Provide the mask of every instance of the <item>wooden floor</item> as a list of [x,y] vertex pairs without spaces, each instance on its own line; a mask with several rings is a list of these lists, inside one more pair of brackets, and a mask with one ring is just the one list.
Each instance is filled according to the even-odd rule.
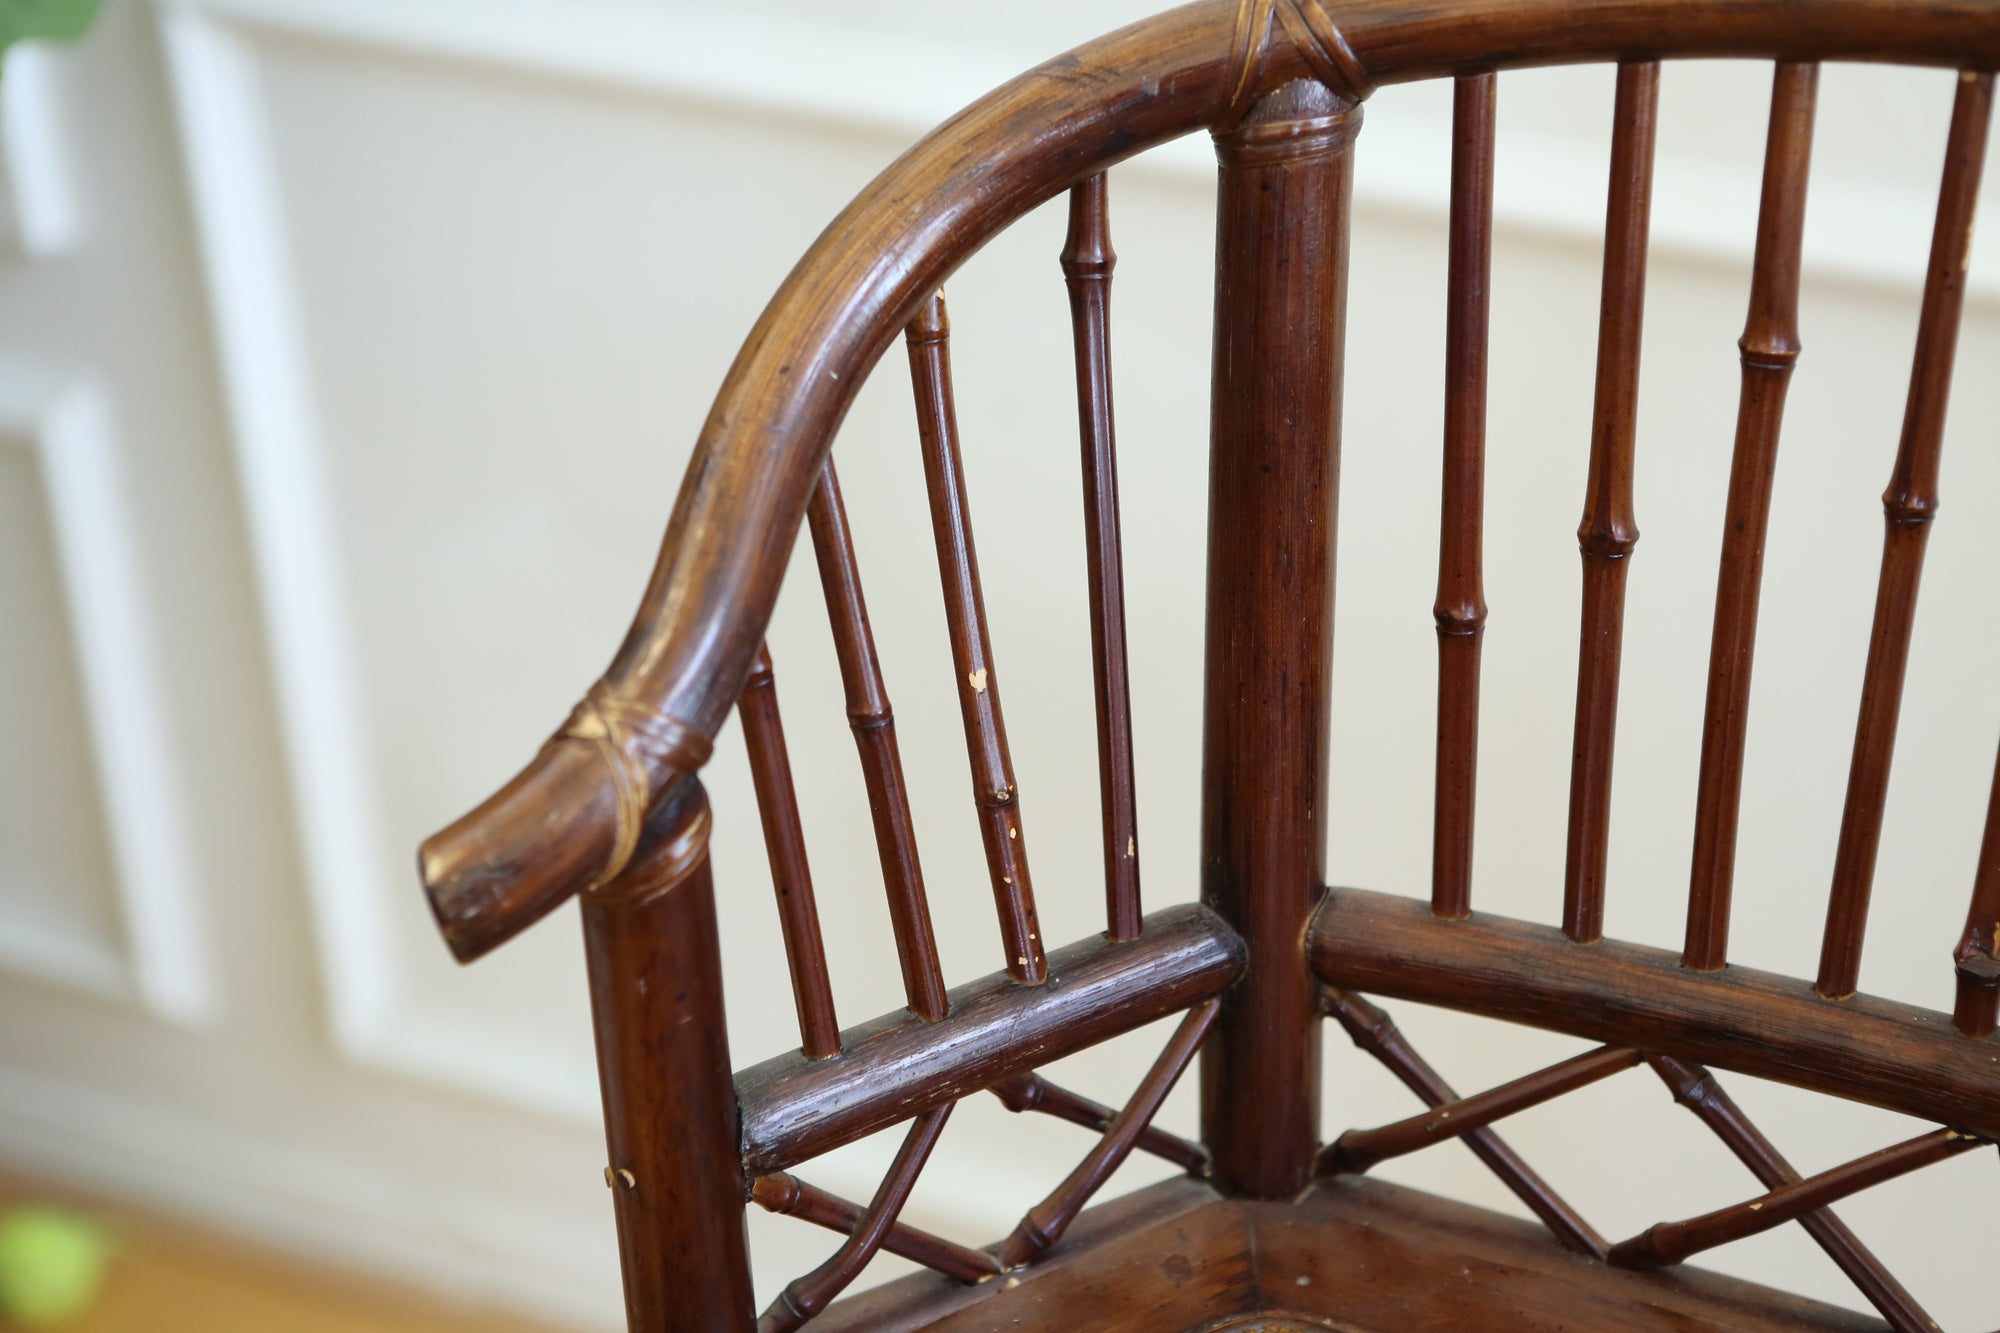
[[103,1221],[118,1238],[117,1252],[98,1303],[80,1321],[63,1325],[64,1333],[161,1333],[168,1330],[199,1330],[203,1333],[438,1333],[476,1329],[498,1333],[560,1333],[553,1326],[527,1322],[281,1256],[150,1213],[86,1200],[9,1176],[0,1176],[0,1208],[28,1201],[59,1204]]

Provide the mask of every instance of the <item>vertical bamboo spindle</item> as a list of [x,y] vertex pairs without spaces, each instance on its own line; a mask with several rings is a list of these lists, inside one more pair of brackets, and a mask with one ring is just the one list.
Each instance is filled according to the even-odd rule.
[[767,644],[761,646],[738,705],[765,839],[805,1055],[816,1060],[838,1053],[840,1042],[822,936]]
[[1892,476],[1883,498],[1886,526],[1881,572],[1817,982],[1820,995],[1842,999],[1856,990],[1924,551],[1931,520],[1937,508],[1942,437],[1956,345],[1973,216],[1991,112],[1993,75],[1962,73],[1950,122],[1941,190],[1922,304],[1904,425]]
[[754,1314],[739,1158],[738,1112],[724,1021],[720,956],[708,855],[709,821],[706,796],[691,779],[654,814],[653,827],[680,830],[646,849],[610,882],[582,896],[582,913],[609,1158],[604,1176],[613,1196],[629,1329],[635,1333],[670,1328],[713,1333],[748,1333]]
[[1800,255],[1818,72],[1816,63],[1779,63],[1775,69],[1748,316],[1740,342],[1741,388],[1714,621],[1697,802],[1684,965],[1699,971],[1719,970],[1725,963],[1759,597],[1776,459],[1787,386],[1800,351],[1797,314]]
[[1047,977],[1023,835],[980,583],[958,438],[948,353],[949,324],[942,291],[932,295],[906,330],[931,512],[975,798],[1005,953],[1006,969],[1017,982],[1038,983]]
[[808,508],[808,518],[845,693],[847,713],[860,758],[909,1008],[926,1021],[940,1020],[947,1012],[947,998],[927,903],[896,735],[895,722],[869,624],[856,558],[833,462],[828,458]]
[[1442,509],[1438,589],[1434,611],[1439,640],[1432,903],[1436,915],[1455,920],[1469,915],[1477,764],[1481,645],[1487,612],[1482,575],[1483,496],[1496,74],[1459,76],[1455,88],[1445,367],[1446,395]]
[[1318,84],[1299,80],[1264,96],[1237,127],[1216,135],[1219,179],[1203,753],[1202,898],[1238,931],[1249,953],[1246,975],[1228,993],[1201,1059],[1202,1137],[1214,1155],[1214,1183],[1225,1195],[1290,1199],[1310,1182],[1319,1131],[1320,1026],[1315,982],[1299,961],[1300,940],[1324,884],[1327,735],[1340,399],[1353,143],[1361,107]]
[[1114,940],[1135,939],[1141,932],[1133,748],[1109,347],[1108,304],[1116,255],[1110,243],[1106,176],[1100,172],[1071,189],[1068,233],[1061,257],[1072,311],[1082,455],[1107,904],[1108,936]]
[[1957,979],[1957,996],[1953,1020],[1958,1030],[1971,1037],[1986,1037],[2000,1027],[2000,759],[1996,759],[1994,778],[1966,928],[1954,956]]
[[1578,534],[1583,564],[1583,590],[1563,923],[1569,938],[1586,943],[1602,936],[1614,745],[1627,569],[1639,535],[1633,509],[1634,441],[1658,85],[1658,62],[1621,64],[1618,71],[1607,214],[1593,428],[1586,503]]

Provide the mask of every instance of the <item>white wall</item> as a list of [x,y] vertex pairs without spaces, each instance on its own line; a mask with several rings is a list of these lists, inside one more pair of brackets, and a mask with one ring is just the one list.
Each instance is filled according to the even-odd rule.
[[[829,216],[929,124],[1034,60],[1143,13],[1145,0],[955,8],[888,0],[853,5],[427,0],[114,0],[78,49],[11,56],[1,97],[13,253],[0,266],[0,722],[14,741],[0,756],[0,1152],[26,1168],[146,1199],[298,1249],[608,1328],[618,1309],[581,971],[567,912],[469,971],[448,962],[415,889],[413,845],[513,771],[602,666],[628,618],[709,396],[765,298]],[[1952,76],[1840,67],[1825,73],[1808,224],[1804,344],[1780,469],[1748,767],[1735,958],[1810,975],[1838,810]],[[1480,905],[1546,922],[1559,905],[1577,586],[1610,71],[1503,77],[1489,509],[1489,630],[1477,893]],[[1611,874],[1611,932],[1666,947],[1679,944],[1705,660],[1769,71],[1762,65],[1684,65],[1666,71],[1639,447],[1638,511]],[[1331,857],[1336,882],[1426,891],[1448,95],[1421,87],[1380,93],[1360,145],[1340,560]],[[1001,237],[951,285],[959,398],[987,590],[1048,939],[1096,929],[1095,770],[1059,204]],[[1193,896],[1212,164],[1193,140],[1114,172],[1114,312],[1147,901]],[[1999,526],[2000,263],[1976,249],[1944,493],[1919,622],[1864,986],[1943,1008],[2000,722],[1986,537]],[[957,983],[998,965],[965,778],[907,390],[894,354],[851,415],[838,452],[906,752],[947,971]],[[873,853],[808,558],[771,634],[844,1020],[897,1004]],[[1510,1122],[1507,1135],[1610,1234],[1738,1199],[1754,1183],[1643,1071]],[[971,1241],[999,1235],[1088,1145],[1080,1132],[967,1103],[919,1191],[913,1217]],[[790,1002],[764,986],[777,938],[744,761],[732,728],[710,769],[737,1063],[790,1043]],[[1961,1200],[1981,1155],[1878,1190],[1841,1210],[1949,1327],[1995,1318]],[[1903,1122],[1735,1078],[1730,1086],[1805,1171],[1902,1137]],[[1576,1044],[1401,1006],[1398,1017],[1461,1090],[1512,1077]],[[1844,1281],[1793,1228],[1713,1254],[1712,1264],[1851,1303]],[[1331,1031],[1327,1133],[1414,1108]],[[771,1291],[833,1243],[786,1219],[757,1219],[761,1287]],[[1063,1079],[1120,1102],[1164,1033],[1068,1062]],[[1512,1208],[1466,1153],[1450,1147],[1383,1174]],[[859,1144],[808,1174],[864,1198],[890,1145]],[[1193,1128],[1187,1088],[1166,1119]]]

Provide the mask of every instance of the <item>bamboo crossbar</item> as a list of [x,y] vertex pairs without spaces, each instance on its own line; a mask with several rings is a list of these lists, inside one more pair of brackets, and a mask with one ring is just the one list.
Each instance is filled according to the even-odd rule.
[[[1038,1112],[1102,1133],[1110,1127],[1118,1113],[1111,1108],[1047,1080],[1038,1073],[1032,1071],[1003,1080],[988,1089],[1012,1112]],[[1149,1124],[1140,1133],[1136,1147],[1172,1163],[1197,1176],[1208,1175],[1210,1167],[1207,1150],[1198,1143]]]
[[1995,771],[1967,923],[1954,957],[1957,985],[1954,1022],[1959,1031],[1974,1038],[1992,1035],[2000,1018],[2000,757],[1996,757]]
[[1481,645],[1487,616],[1482,573],[1484,463],[1497,76],[1488,72],[1455,80],[1445,365],[1446,396],[1439,571],[1434,613],[1439,641],[1432,888],[1433,909],[1440,917],[1462,918],[1470,909],[1479,714]]
[[1993,75],[1962,73],[1952,114],[1903,428],[1892,476],[1884,493],[1885,541],[1847,791],[1830,894],[1817,985],[1821,994],[1838,999],[1856,991],[1926,541],[1939,500],[1938,475],[1973,217],[1992,107]]
[[1440,922],[1425,903],[1365,890],[1331,891],[1308,934],[1308,957],[1322,980],[1345,989],[1433,1004],[1562,1032],[1597,1042],[1659,1052],[1888,1109],[2000,1138],[2000,1038],[1965,1038],[1939,1013],[1863,994],[1836,1003],[1820,997],[1808,982],[1734,965],[1720,973],[1690,972],[1672,952],[1610,940],[1580,948],[1554,929],[1477,912],[1465,922]]
[[1638,377],[1652,181],[1659,68],[1657,62],[1633,62],[1618,66],[1607,212],[1593,426],[1585,509],[1577,532],[1584,570],[1563,912],[1563,932],[1576,941],[1591,941],[1602,935],[1617,701],[1621,661],[1626,573],[1639,536],[1633,506],[1633,473]]
[[1618,1047],[1602,1047],[1482,1092],[1389,1124],[1369,1129],[1350,1129],[1323,1150],[1316,1170],[1319,1175],[1364,1174],[1381,1162],[1457,1138],[1502,1119],[1598,1081],[1640,1063],[1640,1051]]
[[1870,1187],[1982,1145],[1987,1140],[1950,1129],[1938,1129],[1819,1174],[1774,1188],[1760,1197],[1685,1220],[1659,1223],[1612,1247],[1608,1262],[1621,1267],[1648,1268],[1677,1263],[1701,1251],[1766,1231]]
[[891,707],[869,623],[858,566],[832,458],[823,463],[807,516],[843,685],[848,716],[859,755],[909,1010],[927,1020],[941,1019],[945,1012],[945,988],[925,891]]
[[839,1035],[824,945],[804,843],[795,788],[782,726],[768,645],[761,648],[738,706],[765,840],[800,1029],[803,1053],[813,1060],[830,1056],[839,1050]]
[[1085,527],[1103,829],[1108,932],[1113,940],[1133,939],[1141,927],[1141,909],[1132,728],[1109,342],[1109,297],[1116,256],[1109,237],[1107,177],[1099,172],[1071,189],[1068,233],[1060,258],[1069,295],[1075,351],[1085,513]]
[[[753,1200],[768,1211],[797,1218],[846,1235],[857,1230],[865,1210],[862,1206],[832,1194],[785,1172],[778,1172],[757,1178],[750,1187]],[[973,1249],[898,1221],[885,1232],[881,1248],[963,1282],[976,1283],[1001,1273],[999,1261],[987,1251]]]
[[[1663,1056],[1652,1055],[1646,1059],[1678,1101],[1704,1122],[1768,1189],[1799,1183],[1801,1176],[1738,1107],[1708,1069]],[[1934,1333],[1937,1327],[1913,1296],[1833,1212],[1822,1209],[1803,1213],[1797,1220],[1898,1333]]]
[[1713,971],[1725,965],[1761,579],[1782,418],[1791,373],[1799,355],[1798,290],[1807,183],[1819,66],[1809,63],[1780,63],[1775,67],[1748,315],[1740,342],[1741,388],[1719,571],[1702,738],[1684,962],[1696,970]]
[[1211,997],[1190,1010],[1133,1095],[1089,1153],[1045,1199],[1030,1209],[1000,1248],[1000,1261],[1006,1269],[1018,1268],[1057,1242],[1091,1197],[1126,1159],[1208,1034],[1219,1010],[1219,1001]]
[[787,1285],[757,1321],[757,1333],[791,1333],[823,1309],[859,1275],[890,1234],[955,1104],[945,1103],[921,1115],[912,1124],[886,1176],[845,1242],[823,1264]]
[[1011,765],[980,581],[959,443],[949,359],[949,323],[942,291],[932,293],[906,331],[929,501],[974,794],[1008,972],[1017,981],[1036,984],[1046,977],[1019,809],[1018,792]]
[[1141,938],[1117,943],[1095,935],[1049,954],[1050,978],[1039,986],[1023,987],[1001,972],[951,990],[949,1016],[931,1025],[900,1011],[845,1030],[840,1055],[814,1062],[793,1050],[736,1073],[744,1171],[751,1178],[790,1166],[940,1105],[1190,1007],[1222,991],[1242,975],[1246,957],[1241,939],[1208,908],[1190,903],[1148,915]]
[[[1339,1020],[1356,1045],[1385,1066],[1429,1107],[1435,1108],[1460,1100],[1458,1095],[1411,1045],[1387,1013],[1361,996],[1327,986],[1321,994],[1327,1014]],[[1550,1230],[1567,1249],[1601,1259],[1608,1252],[1608,1242],[1488,1126],[1463,1135],[1463,1142]]]

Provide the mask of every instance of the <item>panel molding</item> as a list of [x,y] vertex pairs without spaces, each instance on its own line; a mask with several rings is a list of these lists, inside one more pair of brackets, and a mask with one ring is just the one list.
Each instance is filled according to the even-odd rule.
[[58,256],[74,248],[82,229],[82,217],[55,95],[56,53],[43,41],[29,41],[7,49],[4,59],[4,76],[0,80],[0,185],[5,185],[0,207],[10,244],[24,258],[39,260]]
[[178,1025],[197,1026],[212,1017],[214,998],[198,908],[180,768],[174,763],[160,685],[162,664],[152,633],[131,516],[118,478],[116,428],[108,390],[93,376],[61,376],[14,355],[0,356],[0,444],[30,449],[39,464],[82,690],[103,823],[110,840],[124,939],[89,939],[11,923],[0,934],[0,966],[93,994],[135,999],[154,1017]]

